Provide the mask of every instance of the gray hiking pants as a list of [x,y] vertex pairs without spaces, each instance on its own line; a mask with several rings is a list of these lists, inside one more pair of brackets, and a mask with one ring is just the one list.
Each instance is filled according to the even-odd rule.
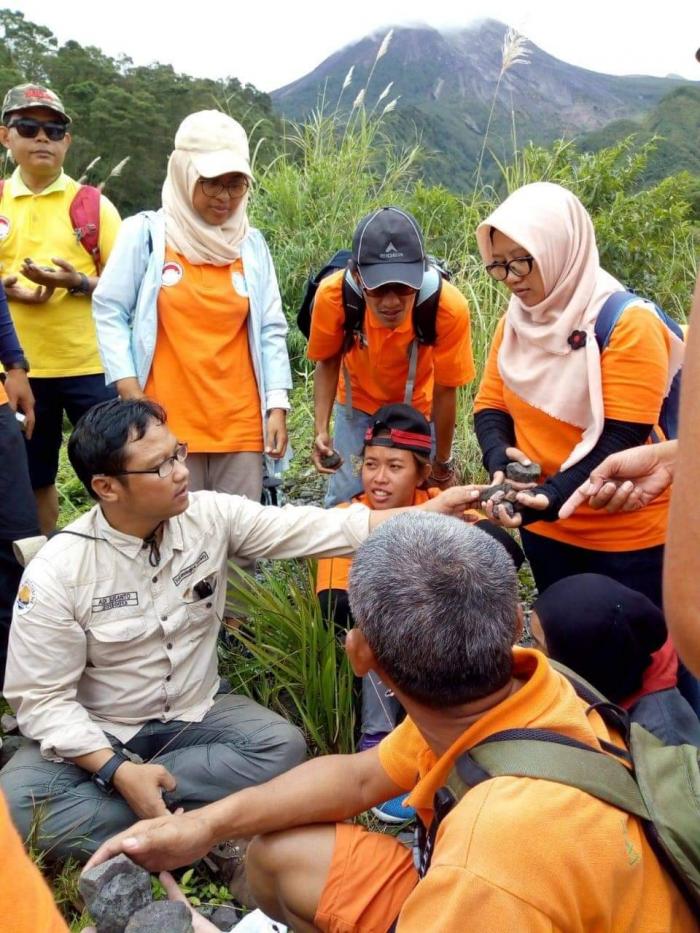
[[[246,787],[264,782],[302,762],[306,756],[306,746],[301,732],[281,717],[244,696],[221,695],[200,723],[150,721],[130,740],[124,744],[109,736],[115,750],[123,748],[141,757],[143,761],[161,764],[176,778],[176,790],[165,794],[166,805],[192,810]],[[138,819],[117,791],[108,796],[96,786],[86,771],[73,764],[45,761],[36,742],[20,749],[0,773],[0,787],[6,796],[13,820],[23,840],[31,835],[33,844],[54,858],[74,857],[82,862],[111,836],[129,827]]]

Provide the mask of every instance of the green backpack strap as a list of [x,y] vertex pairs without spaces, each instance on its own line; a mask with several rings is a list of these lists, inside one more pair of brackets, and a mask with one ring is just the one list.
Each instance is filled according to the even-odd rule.
[[642,819],[649,819],[649,813],[633,775],[623,763],[612,756],[555,732],[541,729],[513,729],[494,734],[458,758],[446,784],[459,800],[474,785],[492,777],[509,775],[543,779],[577,788]]

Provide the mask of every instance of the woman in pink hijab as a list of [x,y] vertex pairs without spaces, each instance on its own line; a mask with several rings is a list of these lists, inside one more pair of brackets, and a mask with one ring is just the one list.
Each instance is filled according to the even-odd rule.
[[546,182],[527,185],[515,191],[477,228],[477,242],[488,272],[512,294],[505,313],[497,326],[475,405],[475,427],[485,464],[494,482],[502,481],[508,460],[534,461],[542,467],[540,486],[520,495],[522,511],[510,517],[502,505],[488,505],[488,510],[503,526],[520,528],[522,541],[540,593],[557,580],[578,573],[603,573],[661,603],[661,573],[668,507],[668,492],[644,510],[612,514],[585,506],[566,519],[558,519],[559,508],[596,465],[612,452],[648,442],[661,432],[657,424],[663,401],[682,362],[683,344],[658,317],[651,304],[641,299],[626,305],[601,353],[594,332],[596,318],[608,297],[625,287],[600,267],[592,220],[579,200],[564,187]]

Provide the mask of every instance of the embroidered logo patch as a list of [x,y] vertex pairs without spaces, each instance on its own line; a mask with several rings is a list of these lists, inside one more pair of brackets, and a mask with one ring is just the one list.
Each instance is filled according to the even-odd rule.
[[8,236],[10,232],[11,224],[10,220],[5,216],[0,214],[0,240],[4,240]]
[[34,586],[30,580],[24,580],[20,586],[17,595],[15,607],[18,614],[21,615],[31,610],[35,604],[36,596]]
[[101,597],[97,597],[92,600],[92,612],[95,613],[115,609],[139,605],[138,593],[135,591],[112,594]]
[[192,575],[197,568],[209,558],[208,552],[203,551],[194,562],[181,570],[173,578],[173,583],[177,586],[188,577]]
[[174,286],[180,281],[183,275],[183,269],[180,264],[174,261],[171,261],[164,264],[162,271],[161,281],[163,286]]
[[242,297],[248,297],[248,291],[246,278],[240,271],[233,271],[231,277],[233,286],[238,295]]

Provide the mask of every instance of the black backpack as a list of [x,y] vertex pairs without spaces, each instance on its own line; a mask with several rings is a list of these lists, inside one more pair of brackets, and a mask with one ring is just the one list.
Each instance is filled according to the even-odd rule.
[[[345,315],[344,329],[343,354],[347,353],[357,343],[362,347],[365,341],[363,329],[365,309],[365,300],[349,269],[349,264],[352,254],[350,250],[343,249],[336,252],[316,275],[308,279],[304,296],[296,318],[298,327],[305,337],[309,339],[314,300],[319,285],[324,278],[342,269],[346,269],[342,290]],[[413,329],[419,344],[428,346],[434,344],[437,338],[436,319],[443,280],[451,280],[451,274],[442,261],[429,256],[427,270],[413,309]]]

